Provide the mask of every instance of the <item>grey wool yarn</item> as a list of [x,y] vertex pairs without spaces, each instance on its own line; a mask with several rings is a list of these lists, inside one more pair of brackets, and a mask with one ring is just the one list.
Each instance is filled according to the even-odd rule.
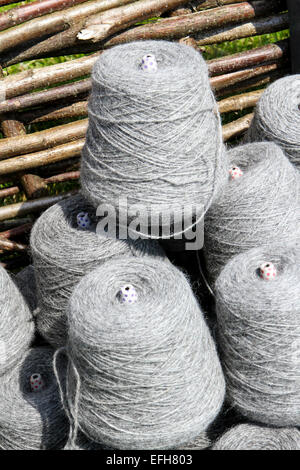
[[[125,258],[112,260],[85,276],[74,289],[69,305],[69,336],[67,350],[69,361],[68,372],[67,407],[72,418],[71,442],[76,442],[77,429],[81,431],[91,440],[112,448],[121,449],[164,449],[180,447],[196,438],[205,430],[218,414],[224,399],[224,378],[214,344],[200,308],[184,275],[171,264],[149,258]],[[121,303],[119,293],[123,285],[135,286],[136,294],[136,303]]]
[[279,145],[291,161],[300,169],[300,112],[299,108],[300,98],[300,74],[287,76],[276,81],[269,86],[260,98],[256,107],[254,118],[245,138],[245,142],[262,141],[273,141]]
[[[227,383],[227,397],[230,404],[240,413],[250,420],[273,426],[300,426],[300,255],[300,245],[288,246],[284,243],[252,249],[235,257],[225,266],[216,282],[216,305],[218,328],[218,336],[223,368]],[[277,275],[270,280],[264,279],[259,267],[265,263],[269,264]]]
[[[92,450],[96,451],[105,450],[111,450],[113,449],[106,448],[100,444],[91,441],[81,432],[79,432],[76,440],[75,444],[68,442],[65,446],[63,450]],[[173,450],[201,450],[206,449],[212,444],[206,432],[202,432],[196,439],[182,447]]]
[[228,431],[216,441],[211,450],[300,450],[300,431],[296,428],[274,428],[251,424],[241,424]]
[[280,148],[275,143],[264,142],[242,145],[228,151],[228,168],[237,167],[244,173],[238,179],[231,179],[228,174],[228,182],[223,191],[222,196],[217,199],[208,212],[205,221],[204,249],[209,278],[213,283],[227,261],[235,255],[257,246],[267,246],[271,243],[281,242],[293,242],[300,239],[300,174],[285,156]]
[[[17,366],[2,377],[0,383],[0,450],[39,450],[59,448],[63,448],[68,432],[68,423],[60,400],[58,387],[52,368],[53,349],[45,347],[29,349]],[[40,374],[44,384],[44,388],[36,393],[31,390],[30,381],[31,375]],[[59,368],[61,375],[65,374],[66,362],[60,361]]]
[[[104,262],[114,257],[125,256],[144,256],[164,257],[163,251],[156,242],[150,244],[147,240],[130,241],[109,239],[96,232],[95,209],[80,195],[76,195],[61,202],[51,207],[41,215],[32,229],[30,243],[37,285],[38,304],[39,308],[36,315],[37,327],[41,335],[54,347],[66,345],[66,308],[68,300],[74,287],[81,278],[87,273]],[[88,212],[92,223],[88,229],[84,230],[78,227],[76,219],[79,212]]]
[[[129,220],[135,212],[135,205],[142,205],[147,215],[156,218],[170,216],[170,220],[188,208],[195,208],[195,213],[203,215],[226,180],[226,171],[224,167],[221,125],[216,103],[209,83],[207,66],[202,56],[190,47],[178,43],[163,41],[140,41],[114,47],[103,53],[96,62],[92,74],[92,91],[89,103],[89,123],[85,145],[82,152],[81,183],[84,196],[96,207],[102,202],[116,207],[120,218],[126,214]],[[153,54],[157,62],[157,71],[147,73],[140,67],[143,56]]]
[[19,289],[26,301],[28,306],[32,313],[37,307],[37,296],[36,287],[35,274],[33,265],[29,265],[16,274],[14,280]]
[[33,339],[34,331],[34,324],[33,319],[25,300],[12,279],[3,267],[0,266],[0,353],[0,377],[17,364],[29,347]]

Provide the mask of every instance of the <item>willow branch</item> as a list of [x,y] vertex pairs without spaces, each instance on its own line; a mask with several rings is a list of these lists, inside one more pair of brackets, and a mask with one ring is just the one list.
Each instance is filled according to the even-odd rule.
[[0,232],[0,238],[4,238],[8,239],[16,237],[24,234],[29,232],[31,230],[33,223],[31,222],[32,223],[20,224],[19,226],[12,228],[9,229],[5,231]]
[[29,246],[20,243],[9,240],[2,238],[0,238],[0,248],[1,250],[10,251],[26,251],[28,247]]
[[4,30],[35,18],[57,11],[82,3],[86,2],[88,0],[37,0],[37,1],[24,5],[19,6],[6,12],[2,12],[0,16],[0,31]]
[[0,222],[0,230],[3,231],[3,230],[6,231],[12,228],[27,224],[28,223],[32,224],[33,222],[33,218],[30,216],[26,216],[28,217],[14,219],[6,220]]
[[289,28],[289,21],[287,12],[282,14],[275,15],[265,18],[259,19],[233,27],[226,28],[216,31],[209,32],[209,33],[197,36],[197,45],[202,46],[226,42],[258,35],[273,33],[279,31]]
[[83,40],[90,40],[94,42],[101,41],[115,33],[136,23],[143,20],[161,15],[165,11],[170,10],[186,3],[190,0],[139,0],[132,4],[120,7],[109,10],[94,16],[86,21],[83,29],[77,35],[78,39]]
[[19,193],[20,191],[20,189],[16,186],[12,186],[14,187],[5,188],[0,190],[0,198],[5,198],[9,196],[12,196]]
[[[79,101],[66,106],[62,106],[54,107],[54,106],[42,109],[37,109],[33,112],[26,112],[20,113],[18,118],[23,122],[27,124],[31,124],[35,123],[51,121],[63,119],[70,119],[87,116],[88,107],[88,101]],[[1,146],[1,140],[0,143]]]
[[5,175],[34,168],[67,159],[75,157],[80,156],[81,151],[84,144],[84,138],[76,141],[65,144],[49,149],[34,153],[24,155],[1,161],[0,164],[0,175]]
[[25,136],[15,137],[0,140],[0,160],[6,159],[13,156],[25,153],[30,153],[45,149],[51,148],[65,143],[74,141],[85,137],[87,128],[88,120],[84,119],[38,132],[32,133]]
[[69,191],[71,192],[62,193],[58,195],[46,197],[29,201],[22,202],[10,205],[0,207],[0,221],[13,218],[19,216],[21,216],[36,212],[40,212],[46,209],[52,205],[64,199],[77,193],[79,191]]
[[274,81],[290,73],[290,68],[283,68],[281,69],[275,70],[261,76],[252,78],[241,82],[234,85],[223,88],[214,92],[217,97],[224,96],[228,96],[245,91],[249,91],[253,88],[262,87],[268,85]]
[[282,67],[282,62],[278,61],[278,62],[271,64],[255,67],[248,69],[217,76],[210,79],[210,84],[214,90],[218,90],[226,88],[246,80],[254,78],[258,76],[263,75],[272,71],[277,70]]
[[262,94],[265,90],[258,90],[226,98],[218,102],[219,112],[221,113],[225,113],[233,111],[238,111],[249,108],[254,107]]
[[91,87],[91,79],[85,79],[67,85],[63,85],[59,87],[49,89],[45,91],[27,94],[13,98],[0,102],[0,113],[3,113],[15,111],[26,108],[40,105],[46,103],[59,100],[68,97],[75,97],[79,95],[86,95],[90,91]]
[[222,127],[223,134],[223,138],[224,142],[225,142],[231,139],[240,135],[244,132],[249,128],[254,115],[254,113],[250,113],[238,119],[227,124]]
[[[212,36],[210,43],[214,43],[214,34],[218,34],[229,28],[230,32],[233,27],[231,23],[247,21],[247,18],[264,14],[269,13],[273,10],[272,5],[280,11],[279,4],[276,0],[268,1],[258,0],[251,5],[247,2],[221,7],[227,9],[235,9],[235,17],[230,10],[223,18],[224,9],[220,14],[221,8],[185,15],[181,17],[160,19],[157,23],[135,27],[116,35],[103,43],[103,41],[94,43],[86,41],[81,41],[77,39],[77,35],[84,23],[81,21],[77,22],[67,30],[52,36],[52,37],[39,40],[38,44],[24,44],[22,50],[12,52],[1,58],[1,64],[7,66],[25,60],[65,55],[77,53],[88,53],[119,44],[141,39],[174,39],[189,35],[196,35],[200,30],[204,32],[199,39],[207,38]],[[218,25],[223,24],[222,28],[218,30]],[[278,26],[273,25],[273,29],[277,30]],[[243,14],[241,10],[246,11],[248,15]],[[218,9],[218,15],[214,15]],[[236,19],[240,14],[240,20]]]
[[55,175],[44,180],[46,184],[59,183],[72,180],[78,179],[80,176],[80,172],[78,171],[70,171],[72,172],[67,172],[62,174],[56,175]]
[[231,55],[207,61],[209,72],[211,76],[233,72],[245,68],[254,66],[259,64],[261,65],[267,62],[276,61],[288,55],[288,40],[284,40],[277,43],[267,45],[262,47],[256,48]]
[[124,32],[105,42],[105,47],[137,40],[158,39],[177,39],[189,35],[193,35],[200,32],[203,34],[206,31],[222,27],[229,24],[239,23],[242,21],[253,19],[271,12],[281,10],[281,2],[259,0],[257,1],[239,3],[213,9],[173,18],[168,18],[160,20],[156,23],[139,26]]
[[200,10],[208,8],[214,8],[230,4],[239,3],[242,1],[240,0],[200,0],[195,7],[195,9],[199,11]]
[[41,37],[41,32],[43,36],[46,36],[67,29],[75,23],[76,21],[83,20],[89,16],[111,8],[133,2],[131,0],[96,0],[92,1],[89,1],[71,8],[46,15],[41,18],[35,18],[21,25],[12,28],[6,31],[2,31],[0,34],[0,52],[13,48],[25,42],[34,40]]
[[10,75],[0,80],[0,94],[7,99],[20,95],[21,95],[39,88],[52,85],[85,76],[89,74],[93,66],[99,55],[99,52],[90,56],[84,57],[53,65],[40,68],[27,70],[16,75]]

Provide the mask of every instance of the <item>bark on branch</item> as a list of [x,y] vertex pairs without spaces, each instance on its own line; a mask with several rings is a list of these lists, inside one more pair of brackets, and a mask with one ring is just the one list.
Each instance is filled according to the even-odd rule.
[[63,160],[75,157],[80,156],[81,151],[84,144],[84,138],[76,141],[65,144],[49,149],[38,152],[15,157],[10,159],[1,161],[0,164],[0,175],[5,175],[38,167]]
[[33,200],[0,207],[0,221],[16,217],[25,215],[36,212],[40,212],[46,209],[52,205],[68,197],[77,193],[79,191],[72,191],[70,192],[63,193],[56,196],[51,196],[43,198]]
[[[254,33],[256,22],[255,18],[251,23],[246,23],[242,30],[235,31],[230,18],[234,23],[245,22],[250,17],[257,17],[265,14],[269,14],[280,9],[281,2],[275,0],[269,1],[258,0],[251,5],[247,2],[221,7],[227,9],[234,8],[237,16],[240,11],[240,20],[228,13],[222,19],[222,13],[215,16],[215,11],[222,8],[185,15],[181,17],[160,19],[157,23],[134,27],[107,40],[94,43],[77,39],[77,35],[84,23],[81,19],[67,30],[41,40],[36,44],[24,44],[22,50],[7,54],[0,59],[3,66],[11,65],[25,60],[79,53],[88,53],[119,44],[140,39],[174,39],[190,35],[198,35],[199,41],[204,40],[203,44],[211,44],[226,40],[221,38],[225,30],[234,39],[238,38],[239,34],[244,37],[265,32],[277,31],[285,28],[288,21],[286,16],[285,21],[273,17],[268,21],[264,18],[256,27],[263,32]],[[242,13],[241,9],[247,13],[246,15]]]
[[78,4],[86,2],[88,0],[38,0],[31,3],[24,5],[19,6],[8,11],[1,13],[0,18],[0,31],[4,30],[35,18],[71,7]]
[[137,40],[156,39],[178,39],[184,36],[191,35],[201,32],[202,34],[207,31],[225,26],[225,25],[238,23],[259,17],[274,12],[282,11],[283,2],[258,0],[250,3],[246,2],[230,5],[179,17],[162,19],[155,23],[139,26],[124,32],[109,40],[105,43],[105,47]]
[[0,52],[14,48],[22,43],[36,39],[41,37],[41,32],[44,37],[67,29],[75,23],[76,21],[83,20],[87,17],[105,10],[132,2],[132,0],[93,0],[67,9],[46,15],[41,18],[35,18],[21,25],[12,28],[6,31],[2,31],[0,34]]
[[13,228],[11,228],[5,231],[0,232],[0,238],[4,238],[8,239],[16,237],[24,234],[29,232],[31,230],[33,223],[29,223],[23,224],[21,223],[20,225]]
[[213,77],[210,80],[211,85],[214,90],[219,90],[224,89],[231,86],[244,81],[244,80],[248,80],[261,75],[277,70],[282,67],[283,63],[279,61],[272,64],[265,65],[251,68],[244,70],[239,71]]
[[243,68],[252,67],[259,64],[260,65],[270,62],[277,61],[284,57],[288,58],[288,40],[284,40],[277,43],[271,44],[261,47],[252,49],[248,51],[245,51],[235,54],[207,61],[209,72],[211,76],[233,72]]
[[224,142],[225,142],[231,139],[231,138],[239,136],[249,128],[254,115],[254,113],[250,113],[242,117],[223,126],[222,130],[223,132],[223,138]]
[[25,95],[20,96],[13,98],[0,102],[0,113],[5,113],[15,111],[26,108],[40,105],[46,103],[59,100],[68,97],[74,97],[83,95],[86,96],[91,88],[91,79],[85,79],[66,85],[64,85],[44,91],[40,92],[32,93]]
[[83,28],[77,35],[78,39],[83,40],[90,40],[94,42],[101,41],[115,33],[136,23],[143,20],[161,15],[165,11],[170,10],[186,3],[190,0],[139,0],[132,4],[112,9],[96,15],[87,20]]
[[90,56],[84,57],[53,65],[40,68],[27,70],[16,75],[10,75],[0,80],[0,94],[7,99],[41,88],[88,75],[92,68],[100,53],[97,53]]
[[200,0],[195,8],[199,11],[200,10],[208,8],[214,8],[230,4],[239,3],[242,1],[240,0]]
[[58,105],[58,107],[53,106],[42,109],[37,109],[33,112],[24,112],[19,114],[18,118],[23,122],[27,124],[31,124],[41,122],[53,121],[63,119],[70,119],[87,116],[88,101],[79,101],[66,106]]
[[222,100],[218,102],[219,112],[221,113],[225,113],[233,111],[237,111],[252,107],[254,107],[264,91],[264,89],[258,90],[239,95],[233,96]]
[[254,36],[259,35],[272,33],[286,29],[289,27],[289,19],[287,13],[282,13],[284,14],[275,15],[265,18],[258,19],[250,22],[247,22],[237,26],[221,29],[217,31],[208,32],[207,34],[197,36],[196,41],[198,46],[202,46],[221,43]]
[[11,251],[20,251],[22,252],[27,250],[28,246],[20,243],[5,239],[0,237],[0,250]]
[[32,153],[40,150],[47,149],[69,142],[71,142],[85,137],[88,121],[84,119],[67,124],[55,127],[23,136],[3,139],[0,140],[0,160],[6,159],[13,156],[28,153]]

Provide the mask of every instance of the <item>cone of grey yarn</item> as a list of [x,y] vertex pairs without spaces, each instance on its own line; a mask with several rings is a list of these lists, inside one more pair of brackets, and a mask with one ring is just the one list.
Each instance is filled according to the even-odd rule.
[[283,77],[276,81],[268,87],[261,97],[256,107],[254,118],[245,138],[246,142],[267,141],[272,141],[278,144],[292,162],[300,169],[300,111],[299,107],[300,101],[300,74]]
[[[226,178],[226,171],[224,167],[221,125],[216,103],[209,84],[207,66],[203,58],[192,48],[181,44],[164,41],[139,41],[115,47],[103,53],[96,62],[92,74],[92,91],[89,103],[89,125],[82,155],[81,183],[84,196],[96,207],[103,202],[116,206],[120,219],[126,214],[131,217],[134,205],[142,205],[146,212],[157,220],[161,216],[172,216],[192,207],[203,216],[213,198],[217,194]],[[140,67],[142,59],[146,54],[154,54],[157,62],[157,72],[147,73]]]
[[14,280],[19,289],[26,301],[28,306],[32,313],[37,307],[37,298],[36,285],[34,268],[31,264],[23,269],[15,276]]
[[213,283],[227,261],[235,255],[255,247],[277,242],[293,242],[300,239],[300,174],[284,155],[280,148],[272,143],[264,142],[244,145],[231,149],[228,153],[229,167],[238,167],[243,171],[243,175],[237,179],[228,179],[228,183],[222,194],[209,210],[206,217],[204,243],[207,271]]
[[[227,382],[227,397],[233,407],[251,420],[274,426],[300,426],[300,256],[300,246],[288,247],[283,243],[279,245],[256,248],[235,257],[225,266],[216,283],[216,302],[219,342],[223,368]],[[273,263],[277,271],[276,277],[270,281],[260,277],[259,268],[264,262]]]
[[283,428],[279,429],[249,424],[241,424],[231,429],[218,439],[212,448],[212,450],[300,450],[300,431],[296,428]]
[[[125,256],[164,256],[162,250],[156,242],[151,243],[145,240],[128,241],[124,240],[115,240],[102,236],[96,232],[95,210],[79,194],[53,206],[43,213],[32,228],[30,243],[36,277],[39,311],[37,315],[37,327],[42,336],[55,347],[65,345],[66,341],[66,315],[65,311],[68,300],[74,287],[81,278],[87,273],[104,262],[114,257]],[[76,217],[81,211],[88,212],[93,223],[88,230],[82,230],[77,226]]]
[[[52,366],[53,350],[49,348],[33,348],[26,353],[16,368],[1,377],[0,386],[0,450],[32,450],[62,448],[65,442],[68,430],[68,423],[60,401],[58,389]],[[30,382],[30,377],[37,373],[41,374],[44,382],[44,389],[36,393],[31,391]],[[60,361],[60,371],[61,375],[65,374],[65,365]]]
[[[178,447],[190,442],[206,430],[220,410],[224,396],[224,380],[215,346],[198,304],[184,275],[172,265],[159,260],[130,258],[112,260],[84,277],[74,289],[69,306],[69,336],[67,349],[69,360],[68,387],[68,408],[73,418],[73,441],[76,437],[77,426],[90,439],[109,447],[120,449],[165,449]],[[118,293],[121,287],[127,284],[134,286],[138,300],[132,304],[120,304]]]
[[34,325],[32,316],[26,303],[22,295],[13,281],[5,269],[0,266],[0,303],[1,307],[0,314],[0,376],[5,373],[17,364],[29,347],[34,335]]

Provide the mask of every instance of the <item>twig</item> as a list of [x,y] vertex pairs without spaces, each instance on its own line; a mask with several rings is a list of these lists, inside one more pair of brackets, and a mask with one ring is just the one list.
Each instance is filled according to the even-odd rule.
[[22,23],[41,16],[47,14],[57,11],[82,3],[86,2],[88,0],[38,0],[31,3],[17,7],[8,11],[1,13],[0,18],[0,31],[4,30],[11,27],[18,25]]
[[84,139],[83,139],[61,145],[53,148],[30,154],[24,155],[1,161],[0,164],[0,175],[5,175],[19,171],[23,171],[52,163],[74,157],[80,156],[80,153],[84,144]]
[[277,43],[267,45],[262,47],[256,48],[231,55],[207,61],[208,68],[211,76],[233,72],[247,67],[251,67],[259,64],[261,65],[267,62],[276,61],[284,56],[288,56],[288,40],[284,40]]
[[12,228],[27,224],[32,224],[33,222],[33,218],[29,216],[26,216],[28,217],[14,219],[6,220],[0,222],[0,230],[5,231],[6,231]]
[[29,153],[51,148],[65,143],[74,141],[83,138],[86,132],[88,123],[87,119],[84,119],[38,132],[32,133],[25,136],[15,137],[0,140],[0,160],[6,159],[13,156]]
[[202,46],[226,42],[258,35],[267,34],[283,30],[289,27],[288,14],[284,12],[283,14],[275,15],[265,18],[254,20],[250,22],[239,25],[210,32],[201,36],[197,35],[197,45]]
[[218,105],[220,113],[226,113],[228,112],[242,110],[247,108],[254,107],[262,94],[265,90],[258,90],[247,93],[226,98],[218,102]]
[[[246,21],[248,17],[259,16],[276,10],[281,10],[280,5],[283,3],[275,0],[268,1],[264,0],[259,0],[250,4],[246,2],[226,6],[222,9],[235,9],[236,16],[232,15],[230,11],[223,17],[224,10],[220,14],[220,8],[200,12],[189,15],[185,15],[181,17],[160,19],[157,23],[134,27],[118,34],[104,42],[93,43],[78,40],[77,35],[84,24],[82,20],[76,23],[67,30],[60,33],[56,34],[49,38],[40,39],[37,44],[24,44],[22,49],[2,57],[1,62],[5,66],[26,60],[42,57],[49,57],[65,55],[77,53],[88,53],[115,45],[140,39],[174,39],[191,35],[196,35],[200,30],[204,32],[199,39],[212,38],[205,44],[211,44],[219,38],[219,33],[228,30],[234,35],[232,23]],[[275,22],[272,28],[278,31],[279,25]],[[220,15],[216,15],[216,23],[214,20],[216,9]],[[247,11],[249,15],[242,14],[242,9]],[[218,25],[223,24],[222,28],[218,30]],[[236,19],[240,12],[240,20]],[[225,22],[229,23],[226,28]],[[268,25],[265,30],[268,32]],[[217,35],[216,40],[213,35]]]
[[133,4],[115,8],[93,16],[93,17],[87,20],[83,28],[77,35],[78,39],[83,40],[90,40],[94,42],[101,41],[115,33],[132,25],[140,21],[150,18],[159,16],[166,11],[187,3],[190,0],[138,0]]
[[41,33],[45,36],[67,29],[77,21],[87,18],[89,16],[114,7],[129,3],[133,0],[103,0],[101,1],[95,0],[93,1],[89,1],[65,10],[46,15],[41,18],[35,18],[23,24],[0,33],[0,52],[13,48],[28,41],[41,37]]
[[213,8],[230,4],[236,3],[240,3],[242,1],[240,0],[200,0],[196,6],[195,5],[195,9],[199,11],[200,10],[208,8]]
[[222,27],[229,24],[239,23],[242,21],[253,19],[273,11],[280,11],[282,3],[275,1],[259,1],[245,2],[226,6],[179,17],[162,19],[155,23],[139,26],[124,32],[105,42],[105,47],[137,40],[156,39],[177,39],[188,35],[192,36],[199,32],[203,33],[207,31]]
[[36,106],[53,101],[56,101],[68,97],[75,97],[79,95],[86,95],[90,91],[91,87],[91,79],[85,79],[70,84],[64,85],[44,91],[32,93],[13,98],[0,102],[0,113],[3,113],[15,111],[26,108]]
[[251,90],[252,88],[256,88],[265,86],[282,77],[290,73],[290,69],[283,68],[281,69],[275,70],[263,75],[259,78],[255,77],[247,80],[242,81],[241,83],[237,83],[234,85],[215,91],[215,95],[218,97],[223,96],[230,96],[237,93]]
[[85,76],[89,74],[94,64],[100,53],[99,52],[90,56],[84,57],[53,65],[40,68],[32,69],[21,72],[16,75],[10,75],[0,80],[0,94],[7,99],[12,98],[16,96],[21,95],[39,88],[52,85]]
[[57,183],[78,179],[80,175],[80,172],[78,171],[70,171],[72,172],[67,172],[62,174],[56,175],[55,175],[44,180],[47,184],[53,183]]
[[234,137],[238,136],[244,132],[249,128],[254,115],[254,113],[250,113],[242,117],[223,126],[222,130],[223,132],[223,139],[225,143],[227,141]]
[[66,106],[62,106],[60,104],[56,107],[54,106],[42,109],[43,108],[37,109],[34,111],[19,113],[18,118],[23,122],[27,124],[32,123],[30,124],[41,122],[54,121],[68,118],[68,119],[86,116],[87,114],[88,101],[79,101]]
[[12,187],[6,188],[0,190],[0,197],[1,199],[5,198],[9,196],[12,196],[19,193],[20,191],[20,189],[16,186]]
[[32,222],[30,223],[22,224],[16,227],[8,229],[8,230],[0,232],[0,238],[10,239],[24,234],[29,232],[31,229],[33,224]]
[[3,239],[5,238],[0,238],[0,248],[1,250],[10,251],[26,251],[28,247],[29,246],[20,243],[9,240]]
[[28,214],[42,211],[54,204],[68,197],[77,193],[79,191],[69,191],[71,192],[62,193],[58,195],[33,200],[0,207],[0,221],[13,218],[19,216],[27,215]]
[[263,75],[272,71],[277,70],[283,66],[281,61],[271,64],[255,67],[248,69],[217,76],[211,78],[210,81],[211,85],[214,90],[219,90],[224,89],[242,81],[251,79],[258,76]]

